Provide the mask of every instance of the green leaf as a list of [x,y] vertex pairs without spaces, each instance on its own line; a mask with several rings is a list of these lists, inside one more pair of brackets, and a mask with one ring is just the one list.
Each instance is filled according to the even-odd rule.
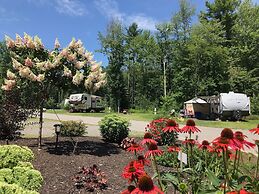
[[208,177],[208,178],[215,187],[218,187],[220,185],[220,181],[211,170],[207,169],[206,168],[206,173]]

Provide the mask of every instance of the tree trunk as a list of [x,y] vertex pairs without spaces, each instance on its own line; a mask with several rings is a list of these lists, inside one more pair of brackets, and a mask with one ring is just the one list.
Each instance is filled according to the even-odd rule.
[[38,144],[38,149],[41,149],[42,143],[42,135],[43,121],[43,100],[40,105],[40,110],[39,125],[40,123],[39,129]]

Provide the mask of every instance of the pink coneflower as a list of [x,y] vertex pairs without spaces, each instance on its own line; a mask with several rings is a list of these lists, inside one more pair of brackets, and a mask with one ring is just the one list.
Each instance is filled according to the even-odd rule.
[[122,176],[127,179],[128,179],[130,183],[131,182],[136,179],[137,181],[139,177],[144,173],[145,173],[143,168],[145,168],[141,164],[135,161],[133,161],[129,163],[124,169]]
[[239,191],[235,191],[227,192],[227,194],[255,194],[253,192],[249,192],[243,189]]
[[136,187],[133,185],[129,185],[127,189],[121,192],[121,194],[131,194],[131,193]]
[[161,191],[158,187],[154,185],[152,180],[149,176],[145,175],[144,175],[140,177],[138,181],[138,187],[131,192],[131,194],[163,194],[165,193]]
[[179,132],[179,125],[176,123],[177,122],[171,119],[168,119],[166,122],[166,127],[162,129],[164,133],[165,132]]
[[187,139],[182,142],[182,144],[188,145],[186,144],[190,145],[194,145],[199,143],[195,140],[193,139]]
[[257,127],[249,130],[251,133],[258,134],[259,136],[259,125],[258,123]]
[[189,118],[186,122],[186,126],[184,126],[181,130],[181,132],[186,133],[191,133],[200,132],[200,130],[196,127],[195,122],[194,120],[190,119]]
[[150,160],[146,159],[143,155],[139,155],[137,159],[137,160],[141,165],[146,166],[144,165],[150,166]]
[[240,145],[240,143],[234,138],[234,134],[232,130],[229,128],[224,128],[221,133],[221,136],[213,140],[212,143],[218,147],[220,147],[224,149],[228,148],[229,147],[235,150],[239,149]]
[[139,145],[140,144],[134,143],[133,144],[132,143],[130,147],[126,149],[127,151],[135,153],[143,150],[144,148]]
[[147,144],[154,143],[152,144],[157,144],[157,142],[151,138],[153,137],[151,133],[147,132],[146,134],[145,132],[144,138],[141,142],[140,144],[144,145]]
[[148,150],[145,155],[146,158],[153,156],[157,156],[162,155],[163,151],[158,149],[157,144],[155,143],[152,143],[148,144]]
[[252,143],[245,140],[245,138],[246,138],[248,137],[244,135],[241,131],[237,131],[236,133],[235,131],[234,138],[239,142],[240,148],[241,149],[245,150],[244,149],[244,145],[245,146],[250,149],[250,148],[254,148],[255,146],[256,145]]
[[168,152],[178,152],[182,149],[180,147],[176,146],[169,146],[168,148]]
[[211,151],[212,149],[212,147],[211,147],[209,142],[207,140],[203,140],[202,142],[198,147],[199,149]]

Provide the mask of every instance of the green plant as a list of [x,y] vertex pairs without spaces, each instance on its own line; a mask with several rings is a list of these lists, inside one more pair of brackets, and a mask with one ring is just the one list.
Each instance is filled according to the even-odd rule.
[[74,137],[78,136],[82,136],[87,133],[87,128],[86,124],[85,124],[81,121],[63,121],[62,123],[61,136]]
[[4,182],[0,182],[0,193],[3,194],[39,194],[39,193],[35,191],[31,191],[23,188],[16,184],[9,184]]
[[40,172],[36,170],[32,169],[29,167],[14,167],[13,169],[14,183],[15,183],[24,188],[29,190],[33,190],[38,191],[42,185],[43,181],[43,179]]
[[0,169],[0,182],[2,182],[11,183],[9,184],[13,183],[13,178],[14,180],[12,169],[6,168],[2,168],[4,169]]
[[129,124],[129,122],[125,119],[117,115],[111,114],[113,115],[107,115],[99,122],[100,130],[102,136],[106,141],[111,142],[120,143],[123,139],[127,137],[129,133],[129,128],[128,130]]
[[33,152],[27,147],[23,146],[11,145],[4,145],[0,146],[0,168],[14,168],[12,167],[17,166],[18,163],[22,161],[23,162],[28,162],[33,160],[34,156]]
[[160,156],[158,156],[156,157],[157,161],[158,164],[166,167],[175,167],[179,165],[178,159],[177,155],[178,157],[178,152],[172,152],[174,153],[168,152],[164,152],[164,154]]

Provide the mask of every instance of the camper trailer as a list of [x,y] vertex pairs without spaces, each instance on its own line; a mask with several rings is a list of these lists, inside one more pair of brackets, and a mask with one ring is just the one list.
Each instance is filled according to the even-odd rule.
[[104,110],[105,109],[102,101],[102,97],[85,93],[80,93],[82,94],[74,94],[70,95],[68,102],[69,102],[70,108],[70,112],[86,112],[90,111],[91,112],[99,112]]
[[250,99],[246,94],[230,92],[228,93],[220,93],[219,95],[215,96],[204,96],[197,98],[197,97],[185,102],[185,115],[189,117],[194,117],[204,119],[214,119],[219,118],[222,120],[240,120],[242,117],[250,115]]
[[243,116],[247,116],[250,115],[250,99],[246,94],[230,92],[228,93],[220,93],[219,98],[218,114],[220,115],[221,120],[231,119],[234,120],[240,120]]

